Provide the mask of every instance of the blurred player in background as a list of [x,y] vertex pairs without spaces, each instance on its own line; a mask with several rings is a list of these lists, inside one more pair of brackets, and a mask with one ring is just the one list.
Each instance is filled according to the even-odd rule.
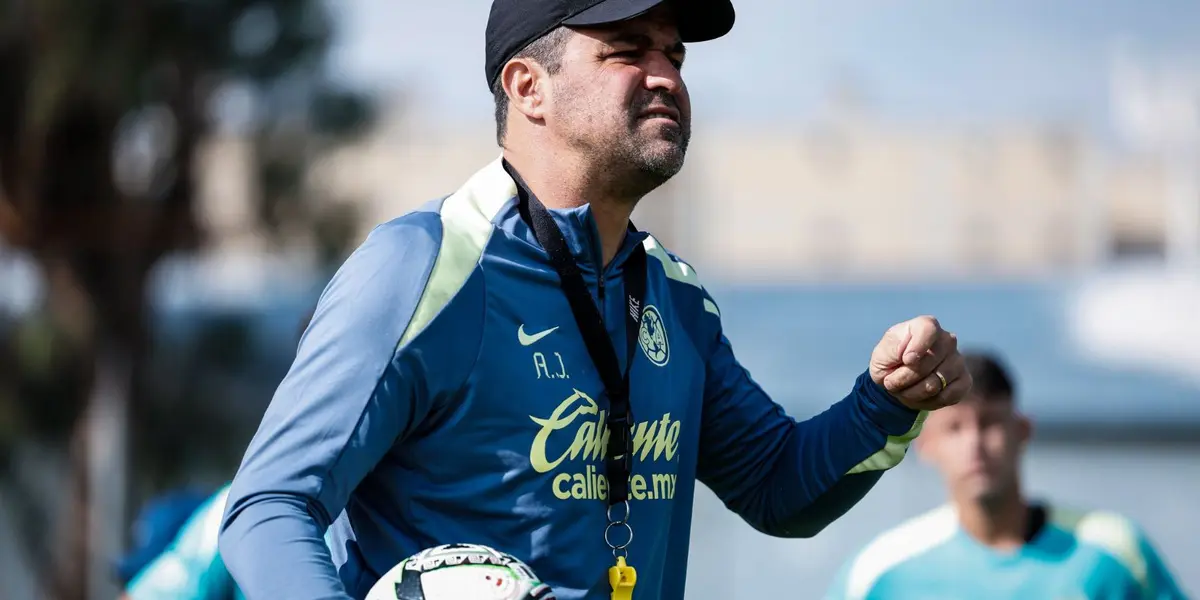
[[966,361],[975,385],[965,401],[932,414],[915,444],[921,457],[938,468],[948,489],[951,503],[910,520],[878,537],[844,566],[826,599],[880,600],[898,598],[969,598],[976,600],[1023,598],[1176,600],[1184,597],[1161,558],[1133,522],[1112,512],[1077,512],[1028,499],[1023,493],[1020,475],[1021,459],[1032,429],[1030,420],[1018,411],[1012,377],[997,357],[981,353],[966,353]]
[[226,569],[218,551],[218,537],[221,518],[228,493],[228,484],[206,498],[189,514],[186,521],[167,545],[128,581],[122,600],[239,600],[243,597]]
[[[229,491],[229,483],[210,495],[190,491],[167,494],[148,504],[135,524],[134,535],[136,548],[116,565],[116,571],[124,589],[121,600],[242,600],[243,596],[225,567],[218,549],[219,529]],[[311,309],[301,321],[296,334],[299,340],[312,317]]]

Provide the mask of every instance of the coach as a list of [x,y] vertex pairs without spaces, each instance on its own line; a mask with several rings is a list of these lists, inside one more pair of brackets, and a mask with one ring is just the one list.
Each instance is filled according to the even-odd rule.
[[735,11],[727,0],[494,0],[486,33],[486,78],[496,100],[497,134],[503,157],[483,167],[451,195],[376,228],[333,277],[233,481],[219,543],[228,568],[250,600],[363,597],[377,577],[408,555],[439,543],[470,542],[488,545],[523,558],[564,599],[600,600],[613,593],[608,574],[618,558],[637,569],[635,599],[683,599],[695,481],[700,480],[754,528],[774,536],[812,537],[863,497],[886,470],[898,464],[929,410],[958,402],[971,386],[954,337],[926,316],[889,328],[846,398],[804,423],[788,418],[740,366],[722,330],[720,310],[689,266],[628,220],[638,201],[681,170],[691,131],[689,96],[681,75],[687,44],[719,38],[732,29]]

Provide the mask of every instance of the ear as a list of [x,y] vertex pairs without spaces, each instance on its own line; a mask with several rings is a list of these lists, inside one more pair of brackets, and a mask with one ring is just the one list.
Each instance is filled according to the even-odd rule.
[[1017,435],[1019,440],[1023,446],[1027,444],[1031,438],[1033,426],[1031,420],[1023,414],[1018,413],[1016,416]]
[[510,101],[511,109],[530,119],[540,121],[544,119],[546,95],[548,88],[547,84],[549,77],[542,66],[530,59],[519,58],[508,61],[501,73],[501,82]]

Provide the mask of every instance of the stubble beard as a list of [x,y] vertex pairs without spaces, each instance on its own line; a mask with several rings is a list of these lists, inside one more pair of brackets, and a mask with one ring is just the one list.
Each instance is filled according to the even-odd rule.
[[612,194],[637,200],[661,186],[679,173],[683,166],[690,137],[685,126],[649,131],[642,122],[635,121],[630,128],[620,136],[600,143],[590,145],[589,154],[596,164],[602,165]]
[[683,167],[690,138],[690,132],[686,124],[682,124],[677,128],[665,128],[649,134],[642,129],[640,120],[635,122],[631,132],[622,145],[622,158],[649,184],[656,188],[675,176]]
[[[615,195],[636,200],[656,189],[678,174],[684,163],[690,139],[690,123],[688,117],[682,117],[677,127],[658,127],[651,129],[641,120],[629,114],[625,119],[626,129],[617,135],[597,137],[577,137],[573,143],[604,175],[611,192]],[[571,104],[576,124],[585,132],[589,125],[613,117],[587,110],[587,97],[572,91]]]

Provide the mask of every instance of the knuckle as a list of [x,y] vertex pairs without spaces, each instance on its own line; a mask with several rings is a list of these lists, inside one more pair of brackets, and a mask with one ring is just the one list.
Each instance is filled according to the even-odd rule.
[[941,387],[940,381],[931,379],[926,379],[924,385],[924,389],[926,393],[931,395],[935,394],[939,392]]
[[899,389],[897,390],[891,390],[890,393],[897,398],[902,400],[909,401],[913,400],[914,395],[911,389]]
[[958,403],[961,397],[961,395],[958,390],[948,389],[939,396],[939,400],[943,406],[950,406]]
[[943,364],[943,374],[950,378],[957,378],[966,373],[964,358],[955,351],[947,357]]
[[918,382],[919,378],[915,372],[910,368],[906,366],[896,369],[893,373],[893,380],[894,384],[900,387],[908,387]]
[[911,330],[915,332],[921,332],[926,331],[928,327],[928,323],[925,317],[918,317],[909,321],[908,324]]

